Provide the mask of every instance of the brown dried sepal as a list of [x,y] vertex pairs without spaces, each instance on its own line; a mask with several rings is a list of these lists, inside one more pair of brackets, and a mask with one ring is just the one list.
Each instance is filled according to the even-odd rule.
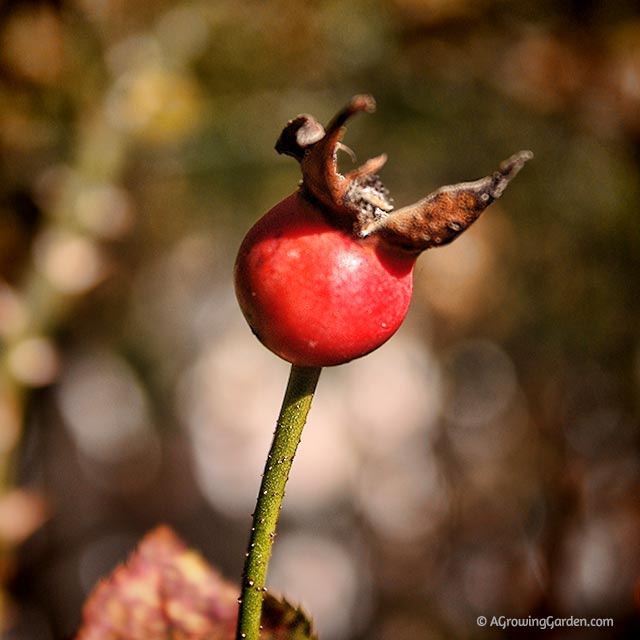
[[468,228],[490,204],[500,197],[509,183],[533,155],[530,151],[520,151],[503,162],[498,170],[491,175],[473,182],[468,182],[442,187],[425,198],[412,205],[399,209],[383,219],[364,226],[361,230],[362,237],[377,235],[390,244],[407,251],[420,252],[435,246],[440,246],[450,243]]
[[345,148],[342,141],[347,120],[360,111],[371,112],[375,111],[375,101],[370,95],[357,95],[337,114],[325,129],[310,115],[302,114],[289,122],[276,143],[276,151],[291,156],[300,162],[303,177],[300,193],[319,206],[330,222],[349,231],[359,238],[378,237],[386,244],[403,251],[418,253],[431,247],[445,245],[453,240],[472,224],[491,203],[501,196],[507,185],[533,155],[530,151],[520,151],[504,161],[496,172],[482,179],[443,187],[412,205],[393,211],[392,199],[377,174],[388,158],[384,154],[371,159],[358,168],[343,175],[337,169],[337,151]]
[[373,220],[381,218],[393,208],[386,189],[376,175],[388,158],[383,154],[367,161],[360,167],[343,175],[339,172],[337,164],[337,151],[346,148],[342,143],[347,120],[361,111],[372,113],[375,109],[375,101],[370,95],[357,95],[334,117],[325,130],[312,116],[303,113],[290,121],[281,134],[275,147],[278,152],[295,158],[300,162],[303,178],[301,190],[305,197],[319,204],[329,219],[335,224],[359,234],[361,227]]

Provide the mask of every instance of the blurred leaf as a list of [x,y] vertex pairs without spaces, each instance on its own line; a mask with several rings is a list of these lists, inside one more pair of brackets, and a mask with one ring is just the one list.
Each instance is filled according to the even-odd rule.
[[135,552],[106,579],[95,588],[84,607],[84,622],[76,640],[139,639],[148,640],[174,638],[213,640],[232,637],[237,608],[235,587],[225,582],[220,575],[211,568],[200,555],[192,551],[167,527],[161,526],[145,536]]
[[[75,640],[195,640],[232,640],[235,636],[237,612],[237,587],[225,580],[197,553],[186,546],[170,528],[162,525],[146,535],[126,563],[116,568],[113,573],[96,587],[85,604],[82,627]],[[310,622],[302,612],[285,601],[267,595],[265,602],[263,639],[268,640],[314,640]]]
[[280,600],[268,595],[265,599],[262,618],[264,627],[263,636],[264,640],[317,640],[317,636],[313,631],[311,621],[301,609],[293,606],[285,599]]

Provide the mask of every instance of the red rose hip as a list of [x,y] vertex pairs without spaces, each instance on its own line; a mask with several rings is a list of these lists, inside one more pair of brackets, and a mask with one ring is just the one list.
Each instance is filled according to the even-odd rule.
[[320,367],[340,364],[371,352],[392,336],[404,319],[411,301],[413,269],[417,256],[427,248],[448,243],[470,225],[491,202],[501,195],[508,182],[532,155],[523,151],[511,157],[491,176],[472,182],[444,187],[414,205],[394,211],[387,191],[376,174],[386,161],[385,155],[374,158],[356,170],[343,175],[338,172],[336,158],[347,118],[362,110],[373,111],[374,103],[370,96],[355,96],[325,129],[310,116],[300,115],[285,127],[276,145],[277,151],[295,157],[301,164],[303,179],[300,188],[265,214],[248,232],[238,252],[235,268],[235,286],[240,307],[255,335],[268,349],[295,365]]
[[366,354],[381,345],[397,330],[405,317],[411,298],[414,257],[389,250],[376,241],[356,240],[348,233],[329,224],[320,211],[299,193],[294,193],[267,213],[248,233],[239,251],[236,272],[236,289],[241,308],[255,334],[270,349],[289,362],[307,366],[323,366],[339,364]]

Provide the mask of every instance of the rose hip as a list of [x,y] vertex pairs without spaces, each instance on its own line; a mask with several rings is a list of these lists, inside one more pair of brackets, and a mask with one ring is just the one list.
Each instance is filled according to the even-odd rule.
[[303,178],[300,188],[271,209],[250,229],[241,245],[235,265],[235,286],[240,307],[254,333],[267,348],[295,365],[320,367],[340,364],[369,353],[389,339],[402,323],[411,302],[414,261],[423,250],[449,243],[473,223],[490,203],[497,199],[532,154],[524,150],[510,157],[490,176],[474,181],[443,187],[414,204],[394,211],[387,191],[377,174],[387,160],[384,155],[373,158],[357,169],[343,175],[338,171],[336,159],[347,119],[359,111],[373,111],[376,105],[370,95],[355,96],[325,129],[311,116],[302,114],[287,124],[276,145],[277,152],[292,156],[300,162]]

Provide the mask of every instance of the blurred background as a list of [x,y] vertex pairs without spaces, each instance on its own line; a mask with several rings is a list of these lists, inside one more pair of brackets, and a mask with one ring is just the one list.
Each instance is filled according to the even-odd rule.
[[[379,112],[354,119],[345,140],[361,161],[385,151],[390,158],[381,176],[400,206],[442,185],[485,176],[514,151],[531,148],[536,154],[499,202],[454,245],[423,254],[416,269],[414,302],[406,323],[387,345],[361,361],[324,371],[288,490],[270,574],[270,588],[307,607],[323,640],[514,638],[636,638],[640,619],[640,467],[639,450],[640,332],[640,11],[632,0],[375,0],[255,1],[2,0],[0,8],[0,567],[4,638],[54,640],[71,637],[80,622],[82,603],[98,579],[126,556],[144,532],[164,521],[232,580],[238,581],[259,480],[289,367],[258,344],[243,321],[231,287],[235,250],[252,221],[297,187],[298,165],[272,148],[285,121],[304,111],[325,122],[355,93],[373,93]],[[478,629],[477,615],[614,617],[614,629]]]

